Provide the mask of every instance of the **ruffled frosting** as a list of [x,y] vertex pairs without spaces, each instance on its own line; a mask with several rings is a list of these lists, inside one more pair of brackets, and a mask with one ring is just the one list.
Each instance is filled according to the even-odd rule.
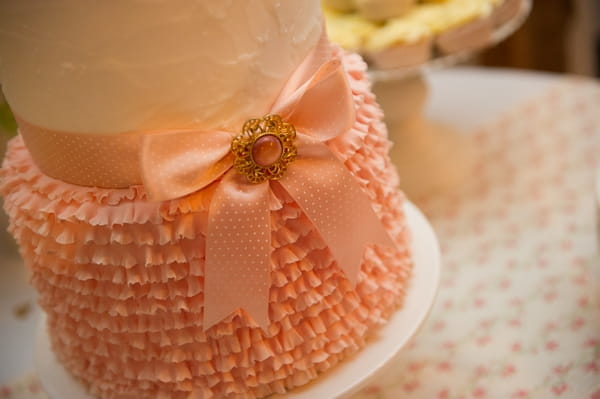
[[273,248],[269,312],[271,325],[265,330],[253,327],[242,310],[204,332],[203,327],[204,244],[208,208],[212,194],[211,187],[180,199],[158,203],[146,201],[143,187],[115,190],[73,186],[43,175],[35,165],[20,138],[12,140],[0,176],[0,189],[10,221],[10,229],[19,242],[22,255],[32,272],[32,282],[39,292],[39,302],[48,315],[48,329],[54,351],[66,368],[100,398],[260,398],[305,384],[364,346],[370,333],[401,306],[412,265],[408,248],[408,236],[401,207],[403,198],[397,189],[398,179],[388,157],[389,141],[366,76],[364,62],[356,55],[346,55],[344,60],[357,108],[355,126],[329,144],[365,190],[399,250],[370,247],[365,252],[357,286],[353,288],[337,266],[324,242],[295,202],[275,184],[270,201]]

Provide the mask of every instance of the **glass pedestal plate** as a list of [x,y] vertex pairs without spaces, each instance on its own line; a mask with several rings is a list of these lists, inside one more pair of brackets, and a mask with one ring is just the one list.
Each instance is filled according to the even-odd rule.
[[513,17],[493,31],[489,38],[483,45],[449,54],[437,56],[424,64],[402,69],[371,69],[370,73],[375,94],[384,111],[390,139],[394,144],[390,154],[397,168],[401,179],[401,189],[416,203],[421,198],[457,189],[472,170],[474,149],[469,141],[452,127],[429,121],[424,115],[427,98],[428,87],[424,75],[430,71],[451,66],[466,60],[484,48],[492,46],[507,38],[521,26],[530,12],[532,5],[532,0],[520,0],[519,10]]

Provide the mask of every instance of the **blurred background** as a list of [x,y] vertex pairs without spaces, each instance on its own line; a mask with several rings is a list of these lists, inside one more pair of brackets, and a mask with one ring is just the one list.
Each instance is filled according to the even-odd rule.
[[568,73],[600,77],[600,0],[534,0],[530,16],[521,28],[512,36],[498,45],[484,52],[477,58],[476,63],[484,66],[507,67],[562,73]]

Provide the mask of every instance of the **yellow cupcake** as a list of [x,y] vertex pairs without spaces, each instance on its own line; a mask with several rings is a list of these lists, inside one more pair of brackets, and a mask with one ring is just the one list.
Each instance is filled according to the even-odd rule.
[[404,16],[404,20],[410,23],[424,25],[435,34],[447,29],[446,14],[446,3],[431,4],[427,4],[416,7]]
[[394,18],[401,17],[417,5],[417,0],[355,0],[356,7],[359,13],[366,18],[375,21],[385,21]]
[[492,2],[497,0],[451,0],[440,2],[434,2],[416,7],[404,17],[407,21],[425,24],[432,30],[434,34],[439,34],[456,27],[480,18],[489,16],[493,10],[493,6]]
[[358,50],[363,48],[368,38],[377,28],[375,24],[355,13],[341,13],[328,8],[324,8],[324,14],[326,21],[327,32],[331,40],[346,49],[353,50]]
[[413,44],[431,37],[434,33],[427,25],[413,21],[409,21],[404,18],[396,18],[390,20],[382,27],[373,32],[365,45],[366,50],[373,52],[382,50],[393,46],[402,45]]
[[[404,45],[413,45],[442,35],[471,23],[480,24],[507,0],[421,0],[401,16],[388,19],[383,23],[372,22],[369,18],[362,13],[360,7],[353,12],[344,12],[339,10],[354,8],[357,4],[356,0],[323,0],[325,17],[327,22],[327,29],[331,40],[339,44],[346,49],[364,51],[374,53],[387,49]],[[384,0],[378,0],[382,5]]]
[[493,0],[453,0],[447,4],[448,20],[452,27],[466,23],[479,18],[484,18],[490,16],[494,8]]

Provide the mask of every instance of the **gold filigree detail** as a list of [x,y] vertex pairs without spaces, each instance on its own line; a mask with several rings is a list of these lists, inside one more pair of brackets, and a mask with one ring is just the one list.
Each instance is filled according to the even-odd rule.
[[[296,136],[296,132],[294,126],[290,123],[284,122],[279,115],[268,115],[261,119],[252,119],[247,121],[242,128],[242,133],[233,139],[231,146],[231,150],[234,155],[234,161],[233,166],[239,173],[247,177],[249,182],[255,184],[261,183],[267,180],[279,180],[285,173],[289,164],[297,158],[297,149],[294,143]],[[254,146],[258,140],[266,136],[273,136],[278,139],[281,145],[281,154],[278,160],[269,165],[265,166],[258,164],[253,157]]]

